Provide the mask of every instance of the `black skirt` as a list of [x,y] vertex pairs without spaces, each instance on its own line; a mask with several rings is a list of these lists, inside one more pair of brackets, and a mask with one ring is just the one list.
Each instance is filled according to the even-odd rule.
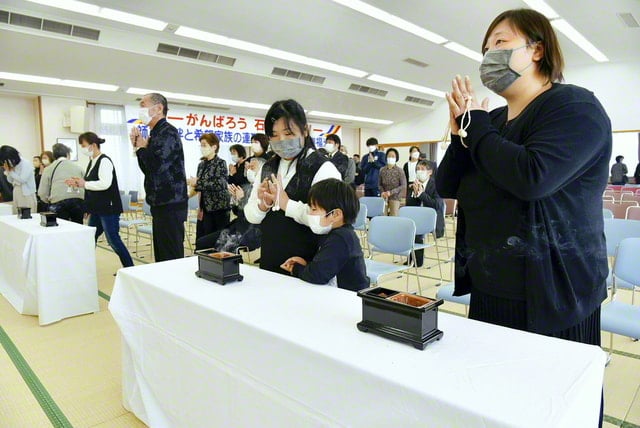
[[[475,289],[471,291],[471,298],[468,318],[506,327],[527,331],[527,319],[526,302],[523,300],[513,300],[494,296],[487,294]],[[566,329],[550,333],[544,335],[592,345],[600,346],[601,342],[600,321],[600,306],[598,306],[594,312],[585,319],[574,325]]]

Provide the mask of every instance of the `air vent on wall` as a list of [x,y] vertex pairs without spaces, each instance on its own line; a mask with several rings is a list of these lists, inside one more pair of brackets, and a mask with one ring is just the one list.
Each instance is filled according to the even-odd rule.
[[157,52],[172,55],[184,57],[196,60],[214,63],[233,67],[237,59],[231,57],[200,51],[162,43],[158,43]]
[[348,89],[354,91],[365,93],[382,97],[385,97],[388,93],[388,91],[383,90],[370,87],[356,84],[351,84]]
[[408,63],[419,67],[424,68],[428,67],[428,64],[426,63],[413,58],[407,58],[403,60],[403,61]]
[[625,26],[631,28],[640,28],[640,25],[637,19],[630,13],[618,13],[617,15],[622,21]]
[[71,24],[53,21],[31,16],[4,11],[0,11],[0,22],[18,26],[60,34],[75,37],[93,40],[98,40],[100,34],[99,30],[76,26]]
[[77,37],[94,40],[99,40],[100,31],[98,30],[77,26],[73,26],[72,32],[72,36]]
[[21,14],[11,13],[9,19],[9,24],[19,26],[40,30],[42,26],[42,19]]
[[274,67],[271,74],[274,75],[293,79],[298,80],[320,84],[323,84],[326,78],[321,76],[311,74],[292,70],[289,70],[277,67]]
[[434,103],[434,101],[426,99],[411,96],[407,96],[404,101],[408,102],[415,103],[427,106],[432,106]]
[[69,24],[62,23],[54,21],[50,21],[45,19],[43,22],[42,28],[44,31],[48,31],[66,35],[71,35],[73,26]]

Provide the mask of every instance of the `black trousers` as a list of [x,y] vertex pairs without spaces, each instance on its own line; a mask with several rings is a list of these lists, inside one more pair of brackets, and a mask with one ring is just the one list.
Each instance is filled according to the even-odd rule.
[[183,203],[151,207],[153,235],[153,241],[155,257],[156,262],[184,258],[184,238],[185,232],[184,223],[187,217],[187,206],[186,201]]
[[[417,267],[421,267],[423,266],[424,258],[424,250],[420,249],[415,251],[416,261],[416,265]],[[414,243],[423,244],[424,242],[424,236],[422,235],[417,235],[416,234]]]
[[204,211],[202,220],[198,220],[196,227],[196,240],[197,240],[205,236],[221,230],[228,226],[230,222],[230,210],[217,210],[209,212]]
[[365,196],[372,196],[376,197],[380,196],[379,189],[366,189],[365,187]]
[[83,199],[77,198],[72,198],[70,199],[66,199],[50,205],[50,210],[56,213],[57,217],[66,220],[78,223],[79,224],[83,224],[84,210]]

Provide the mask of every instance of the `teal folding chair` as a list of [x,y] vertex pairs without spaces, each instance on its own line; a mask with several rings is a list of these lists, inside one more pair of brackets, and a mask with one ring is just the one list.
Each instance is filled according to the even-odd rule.
[[123,212],[119,220],[119,228],[125,228],[127,245],[130,245],[131,229],[137,226],[147,224],[148,220],[137,218],[135,218],[134,214],[135,210],[133,210],[130,204],[130,200],[131,196],[127,194],[121,194],[120,197],[123,208]]
[[151,222],[152,222],[152,216],[150,207],[145,200],[142,208],[144,215],[148,218],[146,222],[137,226],[136,229],[136,244],[135,251],[138,255],[138,251],[139,235],[141,234],[149,236],[151,249],[151,257],[153,257],[154,250],[153,245],[153,230]]
[[[416,228],[416,236],[423,236],[425,241],[427,236],[429,234],[433,235],[434,244],[424,243],[414,243],[413,247],[414,253],[418,250],[424,250],[435,245],[436,253],[437,255],[439,252],[439,248],[436,236],[436,229],[437,213],[435,209],[429,207],[409,206],[404,206],[399,209],[398,216],[408,218],[414,221]],[[442,269],[440,260],[436,258],[438,268],[440,275],[439,277],[429,277],[435,279],[439,279],[440,283],[436,284],[439,285],[443,280]],[[430,266],[426,268],[429,269],[434,266]]]
[[367,205],[360,203],[360,208],[357,216],[355,221],[353,225],[354,230],[360,232],[360,240],[362,248],[366,248],[367,219]]
[[466,294],[461,296],[453,296],[455,286],[453,282],[440,286],[436,294],[436,298],[455,303],[465,305],[465,314],[469,315],[468,314],[468,308],[470,304],[470,294]]
[[[368,232],[369,258],[365,260],[366,269],[372,285],[378,284],[382,276],[405,271],[412,268],[416,270],[416,276],[418,280],[418,287],[421,293],[419,278],[414,264],[415,256],[413,253],[413,247],[416,227],[414,222],[410,219],[401,217],[383,216],[378,216],[371,219]],[[411,262],[406,265],[382,262],[373,260],[374,252],[401,256],[409,258],[413,255]],[[409,280],[407,275],[407,292]]]
[[385,215],[384,211],[385,207],[385,201],[382,197],[378,197],[364,196],[359,199],[360,203],[367,206],[367,218],[371,218],[379,216],[383,216]]
[[613,270],[613,281],[612,296],[610,301],[601,307],[601,329],[610,333],[610,338],[609,357],[613,350],[613,334],[618,334],[636,339],[640,338],[640,307],[634,305],[621,302],[616,299],[618,280],[623,280],[627,283],[635,286],[640,285],[640,269],[637,268],[640,263],[640,238],[626,238],[619,242],[616,254]]
[[[616,256],[617,247],[622,240],[626,238],[640,238],[640,220],[630,220],[613,218],[604,220],[604,230],[606,239],[607,253],[608,257],[613,258]],[[627,282],[622,279],[618,279],[616,285],[618,289],[622,288],[632,290],[632,304],[635,304],[635,286]],[[615,275],[611,269],[607,278],[607,286],[612,288]]]

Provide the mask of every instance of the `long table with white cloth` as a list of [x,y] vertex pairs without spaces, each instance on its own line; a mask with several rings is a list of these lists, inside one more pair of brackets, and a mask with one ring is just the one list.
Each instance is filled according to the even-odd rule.
[[31,219],[19,219],[15,216],[0,216],[0,292],[20,314],[39,316],[39,325],[45,325],[73,316],[99,311],[94,235],[95,228],[58,219],[58,227],[40,227],[40,215],[33,213]]
[[331,287],[316,286],[250,266],[239,266],[245,280],[223,286],[196,277],[197,257],[121,269],[118,273],[109,307],[121,331],[123,342],[123,405],[151,427],[317,427],[340,426],[363,427],[597,427],[606,355],[600,348],[499,327],[440,312],[439,325],[445,336],[422,351],[410,346],[358,331],[355,324],[361,320],[361,300],[356,293]]
[[2,202],[4,203],[0,203],[0,216],[9,215],[13,214],[13,204],[10,202]]

